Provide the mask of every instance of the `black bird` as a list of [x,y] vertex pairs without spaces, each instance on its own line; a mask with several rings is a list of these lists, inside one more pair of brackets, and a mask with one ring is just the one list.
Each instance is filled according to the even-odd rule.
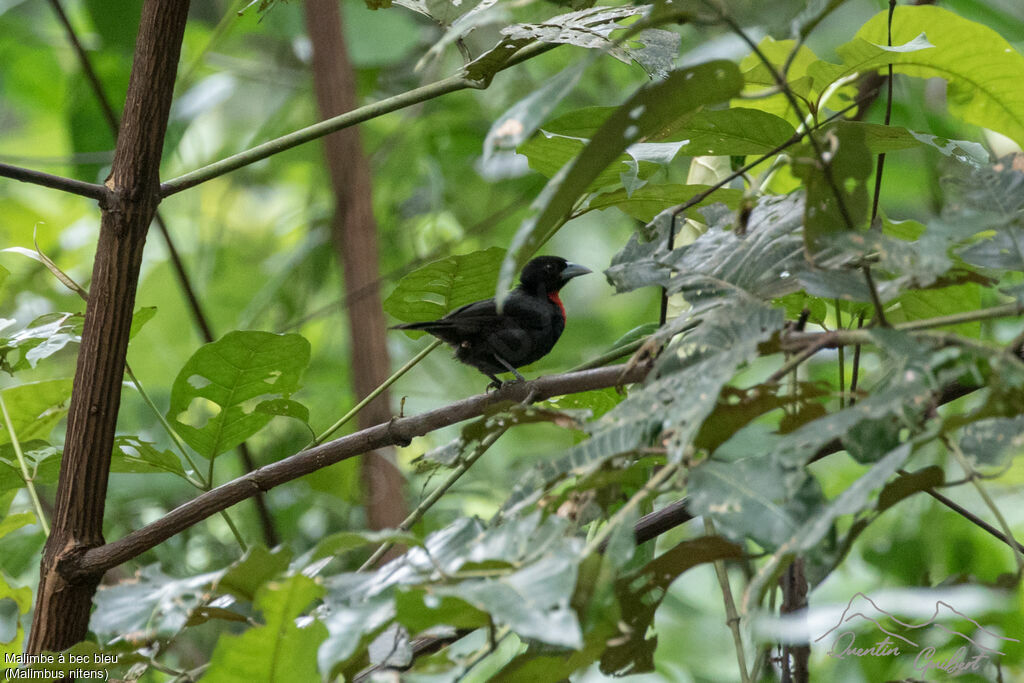
[[533,259],[523,268],[518,286],[507,296],[500,314],[493,298],[470,303],[452,311],[439,320],[397,325],[391,329],[420,330],[426,331],[454,348],[456,359],[479,370],[491,379],[493,388],[503,384],[495,375],[511,371],[519,381],[524,379],[516,369],[544,357],[551,351],[565,327],[566,314],[558,292],[571,279],[591,272],[588,268],[566,261],[563,257],[543,256]]

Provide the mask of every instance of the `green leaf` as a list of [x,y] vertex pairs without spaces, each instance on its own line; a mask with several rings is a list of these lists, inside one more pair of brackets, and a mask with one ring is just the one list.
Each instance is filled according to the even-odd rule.
[[337,532],[321,539],[317,544],[312,554],[312,559],[316,560],[337,555],[353,549],[390,542],[407,546],[419,545],[420,541],[414,534],[396,529],[385,529],[377,531],[349,531]]
[[529,43],[536,41],[558,44],[568,44],[600,50],[628,63],[633,58],[650,72],[658,72],[678,47],[679,41],[666,35],[664,31],[646,30],[632,37],[633,44],[642,44],[641,48],[617,44],[610,38],[611,32],[624,28],[618,21],[643,14],[649,9],[648,5],[619,7],[592,7],[552,17],[541,23],[515,24],[502,29],[502,40],[495,46],[465,66],[465,75],[471,79],[487,82],[501,69],[516,52]]
[[731,213],[711,207],[706,211],[710,227],[692,243],[666,253],[665,247],[669,225],[655,221],[658,231],[653,241],[645,242],[636,234],[613,259],[605,274],[619,292],[655,285],[668,288],[671,294],[681,292],[694,307],[739,290],[757,298],[771,299],[797,290],[800,286],[796,276],[808,268],[800,232],[803,220],[803,203],[799,194],[784,197],[770,196],[759,200],[750,214],[745,235],[730,229],[735,218]]
[[837,232],[859,230],[867,221],[868,199],[866,181],[873,169],[872,156],[866,144],[864,128],[836,125],[826,129],[825,133],[814,135],[823,158],[819,158],[813,146],[809,143],[797,147],[792,153],[797,160],[793,165],[793,173],[804,181],[806,190],[804,232],[804,239],[809,254],[814,255],[823,247],[823,237]]
[[[886,483],[904,464],[912,453],[913,444],[909,442],[898,446],[878,461],[864,474],[834,499],[804,518],[788,537],[779,541],[776,545],[779,549],[765,566],[760,569],[748,588],[746,596],[758,596],[788,556],[803,554],[812,550],[830,533],[836,520],[842,515],[856,515],[868,509],[874,509],[876,505],[872,498],[872,493],[884,487]],[[744,610],[748,609],[749,605],[744,605]]]
[[717,536],[709,536],[682,542],[648,563],[638,571],[618,578],[615,582],[615,591],[622,613],[621,620],[616,624],[621,633],[607,639],[607,645],[601,656],[601,671],[608,675],[621,676],[654,671],[654,652],[658,642],[657,630],[651,633],[655,612],[667,595],[669,587],[678,577],[691,568],[719,560],[743,558],[743,552],[741,548]]
[[820,488],[802,467],[789,465],[771,453],[728,462],[712,460],[703,463],[692,470],[688,479],[689,508],[696,515],[711,515],[723,535],[736,540],[749,537],[765,548],[777,548],[798,529],[802,523],[816,514],[824,500]]
[[111,467],[111,472],[126,473],[142,473],[167,472],[184,478],[186,476],[178,457],[169,450],[158,450],[154,443],[145,441],[137,437],[128,435],[120,435],[115,437]]
[[461,599],[490,614],[497,623],[507,625],[521,637],[560,647],[577,649],[582,646],[582,635],[576,615],[569,605],[576,579],[576,559],[568,546],[560,552],[551,552],[520,570],[499,578],[463,581],[456,586],[439,586],[434,589],[435,594]]
[[[630,192],[622,189],[597,195],[591,199],[587,206],[587,210],[617,208],[628,215],[646,223],[651,221],[662,211],[686,202],[695,196],[709,189],[708,185],[659,184],[661,185],[646,185]],[[698,208],[717,203],[723,203],[731,209],[738,209],[743,197],[743,190],[727,188],[721,188],[686,211],[686,217],[700,219]]]
[[284,548],[279,548],[271,551],[260,545],[255,545],[250,548],[243,557],[231,565],[223,575],[216,581],[218,591],[226,592],[248,601],[253,601],[259,589],[269,581],[281,575],[286,570],[291,559],[291,551]]
[[176,579],[163,573],[157,565],[148,565],[140,570],[137,580],[99,589],[94,599],[95,607],[91,616],[89,629],[102,638],[122,638],[127,634],[134,634],[140,641],[159,636],[168,636],[177,633],[186,623],[191,609],[204,603],[208,598],[209,588],[223,572],[214,572]]
[[[616,7],[598,6],[560,15],[540,23],[524,24],[515,24],[502,30],[503,35],[514,41],[537,41],[558,44],[568,44],[591,49],[598,49],[625,63],[629,63],[632,59],[629,48],[615,43],[611,38],[612,31],[624,28],[617,22],[623,19],[646,13],[648,6],[642,5]],[[633,41],[645,43],[644,32],[632,37]]]
[[[70,344],[80,342],[84,318],[81,314],[71,313],[51,313],[36,318],[26,327],[15,332],[9,332],[0,337],[0,369],[13,375],[17,371],[35,367],[39,361],[53,355]],[[15,360],[10,359],[16,350],[20,356]]]
[[0,520],[0,538],[1,538],[21,528],[36,523],[36,518],[34,513],[28,512],[18,513],[8,515]]
[[997,232],[987,234],[984,239],[959,251],[958,255],[970,264],[985,268],[1012,270],[1024,272],[1024,229],[1016,226],[1008,226]]
[[[554,134],[542,129],[540,134],[535,136],[520,146],[517,151],[527,158],[530,168],[552,179],[586,147],[588,140]],[[648,178],[664,165],[642,157],[640,145],[631,145],[626,151],[636,153],[639,158],[629,153],[621,153],[588,183],[586,191],[591,192],[622,184],[622,175],[628,173],[639,178]],[[680,145],[675,144],[673,149],[677,151]]]
[[309,410],[305,405],[293,400],[280,398],[263,401],[256,405],[253,411],[272,416],[281,416],[294,418],[306,424],[309,424]]
[[497,270],[505,254],[505,249],[493,248],[450,257],[426,264],[403,277],[383,305],[386,312],[404,322],[418,322],[438,319],[458,307],[489,296],[493,293],[497,278]]
[[533,214],[522,223],[502,264],[498,285],[499,298],[511,283],[515,273],[560,227],[581,195],[598,175],[608,167],[630,145],[656,132],[683,116],[706,104],[723,101],[735,95],[743,84],[736,65],[726,61],[715,61],[673,72],[662,81],[643,87],[613,113],[597,132],[573,163],[565,166],[550,180],[533,205]]
[[[49,380],[24,384],[3,390],[2,395],[8,411],[14,431],[19,441],[26,442],[37,439],[46,440],[52,430],[67,412],[67,401],[71,398],[72,380],[68,378]],[[0,422],[0,444],[10,443],[11,439],[4,422]]]
[[490,158],[496,149],[514,149],[528,139],[537,129],[541,123],[576,85],[589,62],[583,61],[562,70],[526,97],[519,101],[498,118],[491,127],[484,141],[484,160]]
[[322,623],[313,619],[299,627],[295,619],[306,610],[312,602],[322,596],[324,589],[311,579],[301,574],[266,584],[256,593],[255,606],[262,614],[264,623],[239,635],[224,634],[219,638],[203,680],[212,683],[249,683],[259,681],[287,683],[293,681],[315,681],[321,678],[316,667],[316,651],[328,634]]
[[187,443],[204,457],[213,458],[237,445],[261,429],[272,419],[272,415],[254,409],[264,397],[287,398],[299,388],[299,380],[309,361],[310,349],[308,341],[296,334],[280,335],[256,331],[233,331],[219,340],[200,347],[179,372],[172,387],[168,420]]
[[882,47],[886,42],[887,12],[880,12],[861,27],[853,41],[837,48],[848,73],[873,69],[891,62],[897,72],[924,78],[939,77],[948,80],[947,101],[950,113],[969,123],[998,131],[1024,145],[1024,57],[995,31],[984,25],[961,17],[945,9],[933,6],[907,6],[898,8],[894,15],[892,29],[893,44],[899,45],[911,41],[923,32],[934,49],[898,51]]
[[485,627],[490,623],[486,612],[476,608],[468,601],[453,595],[437,596],[432,588],[410,588],[398,589],[395,598],[397,620],[411,633],[419,633],[429,628],[441,625],[461,629],[471,629]]
[[[899,295],[895,300],[899,304],[899,308],[886,314],[889,321],[894,323],[926,319],[963,312],[979,310],[982,306],[982,296],[983,290],[978,284],[968,283],[966,284],[927,290],[909,290]],[[978,339],[981,335],[981,322],[967,322],[946,328],[959,334]]]
[[680,153],[690,156],[730,156],[763,155],[792,139],[796,133],[794,127],[787,121],[773,114],[750,108],[735,107],[727,109],[704,111],[699,112],[670,126],[657,137],[664,140],[681,140],[685,142]]
[[13,633],[13,637],[9,640],[5,641],[0,640],[0,654],[7,668],[8,657],[22,653],[25,631],[21,618],[28,614],[32,606],[33,598],[32,589],[26,586],[18,587],[12,587],[7,581],[5,576],[0,572],[0,601],[11,600],[16,607],[16,612],[12,617],[12,623],[8,623],[6,619],[0,619],[0,625],[5,633]]
[[1024,450],[1024,417],[1011,418],[994,418],[977,421],[966,426],[960,439],[960,447],[966,457],[978,465],[996,467],[1005,466],[1007,458],[1021,454]]
[[134,312],[130,329],[130,338],[134,338],[145,324],[155,317],[157,309],[154,305],[147,307],[141,307]]
[[856,121],[843,121],[837,125],[863,129],[865,142],[872,155],[920,147],[931,147],[945,156],[973,164],[988,164],[990,154],[980,143],[960,140],[951,140],[937,136],[909,130],[899,126],[878,124]]

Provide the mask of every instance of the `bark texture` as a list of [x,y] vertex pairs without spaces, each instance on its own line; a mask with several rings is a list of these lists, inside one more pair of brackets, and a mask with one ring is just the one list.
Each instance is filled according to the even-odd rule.
[[159,165],[189,2],[182,0],[145,0],[133,65],[110,177],[106,182],[106,194],[100,201],[103,212],[69,414],[66,443],[56,495],[52,531],[44,550],[39,587],[27,652],[65,649],[86,637],[92,598],[102,574],[64,574],[69,560],[103,544],[102,525],[112,445],[115,432],[130,327],[146,234],[159,200]]
[[[386,326],[379,288],[380,275],[376,225],[372,208],[372,177],[369,163],[363,151],[358,129],[352,127],[326,136],[323,140],[335,203],[332,225],[332,240],[343,270],[345,289],[350,295],[346,309],[350,339],[353,386],[357,400],[365,397],[390,375],[390,361],[387,349]],[[355,74],[349,59],[342,31],[342,20],[337,0],[308,0],[304,3],[307,27],[313,47],[313,82],[322,119],[330,118],[357,108]],[[364,455],[361,465],[362,487],[370,529],[396,527],[408,515],[403,496],[404,478],[382,451]],[[368,405],[358,416],[359,427],[364,429],[387,421],[392,416],[389,395],[385,392]]]

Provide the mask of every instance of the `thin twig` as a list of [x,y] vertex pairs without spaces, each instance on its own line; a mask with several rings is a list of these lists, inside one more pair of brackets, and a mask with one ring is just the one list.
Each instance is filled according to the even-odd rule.
[[865,263],[862,267],[872,304],[875,310],[875,316],[878,322],[881,327],[891,327],[885,316],[884,307],[882,303],[869,266]]
[[[741,618],[736,608],[724,560],[718,559],[713,562],[722,594],[727,620],[727,624],[732,634],[741,683],[749,683],[750,679],[748,672],[742,635],[739,627]],[[717,535],[714,523],[710,516],[703,517],[705,527],[709,535]]]
[[[452,471],[447,478],[426,497],[397,527],[399,531],[409,531],[441,497],[445,493],[455,484],[512,425],[503,425],[488,434],[477,446],[470,455],[465,458]],[[380,546],[363,564],[357,571],[365,571],[373,566],[395,545],[394,541],[387,541]]]
[[49,537],[50,529],[39,496],[34,484],[34,477],[30,472],[16,432],[1,391],[0,392],[0,408],[2,412],[7,432],[18,462],[22,477],[36,512],[36,516],[45,536]]
[[1005,518],[979,479],[976,472],[957,444],[947,435],[942,435],[942,440],[947,448],[951,452],[965,472],[970,481],[1001,527],[1006,540],[1012,551],[1018,567],[1018,578],[1024,574],[1024,553],[1016,540],[1010,527]]
[[[846,399],[845,388],[846,379],[845,376],[845,347],[838,348],[838,361],[839,383],[839,403],[840,409],[845,408]],[[838,298],[834,299],[837,330],[842,330],[841,313],[841,306]]]
[[[873,228],[878,214],[880,193],[886,154],[883,152],[878,155],[876,167],[871,216],[871,225]],[[884,120],[884,124],[887,128],[891,122],[893,98],[893,66],[891,61],[888,65],[887,92],[887,100]],[[887,46],[892,47],[892,23],[897,0],[889,0],[889,10],[887,24]]]
[[109,192],[105,186],[98,184],[86,182],[33,170],[0,162],[0,177],[6,177],[16,180],[46,187],[97,200],[105,198]]
[[306,447],[309,448],[321,444],[345,424],[358,414],[367,405],[416,365],[423,360],[426,356],[443,343],[440,339],[436,339],[368,394],[344,415],[326,430],[311,441]]

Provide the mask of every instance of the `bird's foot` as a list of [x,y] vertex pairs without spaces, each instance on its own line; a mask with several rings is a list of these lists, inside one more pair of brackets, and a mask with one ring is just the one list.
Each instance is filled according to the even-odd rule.
[[494,391],[499,391],[506,387],[526,381],[522,376],[517,376],[516,378],[503,381],[496,378],[487,386],[486,390],[487,392]]

